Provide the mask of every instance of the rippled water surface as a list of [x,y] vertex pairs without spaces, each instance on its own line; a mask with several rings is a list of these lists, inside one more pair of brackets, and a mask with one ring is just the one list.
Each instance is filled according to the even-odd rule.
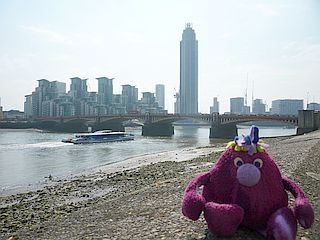
[[104,165],[109,164],[127,159],[131,157],[194,146],[205,146],[209,144],[209,128],[186,128],[182,131],[177,126],[173,137],[166,138],[154,137],[141,137],[141,129],[127,129],[127,131],[132,133],[136,136],[134,141],[106,143],[78,145],[62,143],[61,140],[71,136],[68,134],[63,134],[43,132],[27,130],[0,130],[0,188],[4,189],[38,182],[43,180],[50,175],[61,177],[79,173]]
[[[136,156],[174,150],[189,147],[206,146],[210,144],[209,135],[209,127],[179,127],[175,126],[175,135],[171,137],[145,137],[141,136],[141,129],[136,129],[132,128],[127,130],[135,135],[135,141],[77,145],[62,143],[61,140],[71,136],[67,134],[42,132],[34,130],[0,130],[0,191],[17,188],[37,183],[42,182],[50,175],[57,177],[64,177],[81,173],[98,167],[127,159]],[[247,133],[248,129],[241,129],[239,133]],[[291,128],[291,132],[285,131],[287,136],[294,133]],[[261,134],[264,135],[264,130],[261,128]]]

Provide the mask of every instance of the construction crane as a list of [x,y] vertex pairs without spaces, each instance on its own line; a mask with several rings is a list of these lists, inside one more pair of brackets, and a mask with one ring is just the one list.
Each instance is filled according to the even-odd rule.
[[178,93],[174,87],[174,93],[175,91],[174,98],[177,99],[179,98],[179,91]]

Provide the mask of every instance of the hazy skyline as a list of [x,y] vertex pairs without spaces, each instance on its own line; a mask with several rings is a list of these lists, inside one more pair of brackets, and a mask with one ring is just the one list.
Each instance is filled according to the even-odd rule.
[[114,78],[114,93],[120,93],[122,84],[135,85],[139,90],[139,99],[142,91],[155,92],[155,84],[164,84],[166,93],[166,108],[173,113],[174,94],[179,88],[179,43],[186,23],[191,22],[196,33],[199,46],[199,112],[208,113],[214,97],[218,97],[221,112],[229,111],[229,98],[243,96],[247,85],[247,72],[249,76],[248,87],[248,101],[251,105],[252,84],[254,80],[254,97],[266,100],[270,108],[273,99],[296,98],[305,100],[320,102],[320,0],[248,1],[178,0],[174,1],[162,0],[136,0],[132,1],[98,0],[85,1],[75,0],[64,1],[28,0],[0,0],[0,97],[4,110],[16,109],[23,110],[24,95],[30,94],[38,84],[36,80],[44,78],[48,80],[65,82],[69,88],[71,77],[88,78],[88,91],[98,91],[96,77]]

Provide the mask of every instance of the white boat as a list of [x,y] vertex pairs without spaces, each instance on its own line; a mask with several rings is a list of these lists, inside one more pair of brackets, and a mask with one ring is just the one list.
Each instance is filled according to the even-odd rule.
[[79,144],[92,143],[113,142],[118,141],[123,141],[134,140],[134,136],[135,135],[124,132],[114,132],[110,130],[104,130],[100,131],[97,131],[93,133],[83,133],[75,134],[74,137],[75,138],[63,139],[62,142],[69,143]]

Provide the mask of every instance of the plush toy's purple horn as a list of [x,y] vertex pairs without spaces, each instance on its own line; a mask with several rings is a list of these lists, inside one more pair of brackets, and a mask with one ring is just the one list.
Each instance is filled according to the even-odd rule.
[[259,140],[259,131],[258,127],[257,127],[253,125],[250,130],[250,136],[252,143],[257,144]]
[[250,130],[250,134],[245,136],[245,135],[235,137],[235,142],[237,146],[243,147],[243,148],[246,152],[247,150],[249,155],[253,155],[257,151],[257,147],[262,147],[262,149],[268,147],[268,145],[261,142],[259,143],[259,128],[253,125]]

